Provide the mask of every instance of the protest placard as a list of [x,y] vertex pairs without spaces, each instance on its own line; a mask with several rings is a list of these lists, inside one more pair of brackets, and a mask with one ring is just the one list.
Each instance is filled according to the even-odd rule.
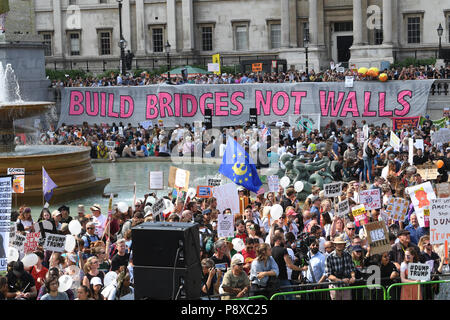
[[346,216],[350,211],[348,199],[347,199],[343,201],[338,203],[337,206],[337,215],[340,217]]
[[346,76],[345,79],[345,87],[352,88],[353,86],[354,80],[353,76]]
[[208,198],[212,197],[212,193],[213,187],[211,186],[197,186],[197,193],[196,197],[201,198]]
[[181,169],[171,166],[169,170],[169,173],[168,186],[172,188],[176,188],[186,192],[188,191],[189,181],[190,172],[186,170]]
[[152,205],[152,209],[153,217],[155,217],[159,215],[164,211],[166,207],[165,205],[164,198],[162,198],[158,200]]
[[268,176],[267,179],[269,190],[269,192],[278,192],[279,186],[279,177],[276,175],[270,175],[272,176]]
[[435,180],[439,174],[438,171],[436,167],[424,166],[417,166],[417,173],[421,176],[423,180]]
[[18,251],[23,253],[24,251],[24,244],[26,240],[26,236],[23,235],[17,232],[16,231],[13,238],[10,238],[10,246],[11,246],[17,249]]
[[64,252],[65,248],[66,236],[64,235],[52,234],[48,234],[47,232],[44,244],[44,250],[59,252]]
[[115,141],[105,141],[105,146],[110,150],[114,149],[115,147]]
[[450,140],[450,129],[446,128],[441,128],[431,136],[431,140],[433,144],[433,145],[442,144],[448,143]]
[[149,174],[149,189],[152,190],[159,190],[164,189],[164,172],[162,171],[150,171]]
[[450,241],[450,198],[438,198],[431,200],[430,211],[430,242],[433,244],[441,244],[446,242],[444,241]]
[[419,225],[422,227],[428,227],[426,222],[424,213],[424,209],[429,209],[430,202],[432,199],[436,199],[436,195],[432,187],[431,183],[428,181],[424,183],[419,185],[406,188],[406,191],[409,195],[414,207],[416,215],[418,219]]
[[362,204],[352,207],[352,214],[354,217],[356,226],[360,227],[368,223],[368,218],[366,214],[366,209],[364,205],[365,204]]
[[7,259],[6,254],[8,251],[9,242],[11,226],[10,227],[11,216],[12,189],[11,178],[9,177],[0,178],[0,235],[4,242],[0,242],[0,251],[5,254],[0,256],[0,271],[6,271],[8,262]]
[[331,197],[329,198],[341,196],[342,191],[342,183],[340,182],[335,182],[337,183],[324,184],[323,188],[324,188],[325,197]]
[[406,200],[402,198],[391,198],[386,205],[385,213],[392,219],[396,221],[403,221],[405,220],[405,216],[408,210],[409,205],[409,201]]
[[359,203],[364,205],[365,209],[368,210],[378,209],[381,208],[381,202],[380,189],[376,188],[377,189],[361,190],[359,193]]
[[229,183],[227,184],[221,185],[213,188],[213,195],[217,200],[217,208],[221,214],[225,209],[230,208],[233,214],[239,214],[239,197],[235,183]]
[[148,130],[149,127],[152,127],[152,122],[151,120],[147,120],[143,122],[142,121],[141,126],[146,130]]
[[234,219],[232,214],[219,214],[218,217],[218,226],[217,224],[218,236],[219,238],[224,237],[234,237]]
[[408,141],[408,161],[411,166],[413,166],[414,147],[414,140],[411,138],[409,138]]
[[397,135],[392,131],[390,133],[390,146],[392,146],[393,147],[395,151],[399,151],[400,149],[401,142]]
[[435,184],[436,188],[437,197],[440,198],[446,198],[450,197],[450,183],[446,182],[446,183]]
[[414,147],[417,149],[422,149],[420,150],[424,151],[424,140],[422,139],[416,139],[414,143]]
[[365,225],[364,224],[364,228],[366,232],[368,243],[370,246],[370,255],[379,254],[390,251],[391,247],[389,240],[389,234],[384,221],[375,221],[377,222],[372,222]]
[[26,235],[26,240],[24,244],[24,253],[26,254],[32,252],[34,252],[37,248],[39,244],[41,236],[41,233],[39,232],[31,232]]
[[7,170],[7,174],[9,175],[13,175],[12,192],[13,193],[24,193],[25,187],[25,168],[8,168]]
[[420,281],[430,281],[431,277],[431,269],[432,269],[430,265],[426,263],[422,264],[423,263],[409,263],[408,266],[408,279]]
[[221,179],[219,178],[209,178],[208,181],[208,185],[215,187],[216,186],[220,186],[221,184]]

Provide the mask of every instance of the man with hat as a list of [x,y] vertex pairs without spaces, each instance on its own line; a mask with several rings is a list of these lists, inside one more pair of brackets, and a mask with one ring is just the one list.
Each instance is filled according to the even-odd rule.
[[[347,243],[342,235],[333,239],[333,243],[335,246],[335,250],[327,257],[326,262],[325,274],[330,282],[339,282],[343,284],[331,284],[330,288],[345,286],[354,284],[356,279],[355,274],[356,270],[352,260],[352,257],[345,249]],[[330,291],[330,296],[332,300],[351,300],[351,290],[341,290],[339,291]]]
[[53,217],[49,220],[52,222],[53,226],[53,232],[57,232],[56,231],[61,229],[61,222],[62,216],[60,211],[58,210],[54,210],[51,215]]
[[393,245],[392,246],[390,251],[389,252],[389,260],[393,262],[397,268],[399,271],[401,263],[404,261],[405,250],[410,247],[413,247],[416,251],[420,258],[421,256],[419,247],[412,243],[410,237],[410,232],[407,230],[402,229],[397,235],[399,241]]
[[8,300],[16,299],[19,300],[30,300],[35,299],[37,295],[37,291],[34,278],[29,273],[24,270],[24,264],[20,261],[14,261],[8,264],[7,282],[8,284],[8,292],[6,296]]
[[240,298],[246,296],[250,288],[250,283],[249,279],[247,275],[243,269],[244,262],[242,260],[240,255],[235,255],[231,261],[231,268],[225,273],[222,284],[222,288],[225,293],[228,293],[228,295],[222,296],[222,300],[229,300],[235,298]]
[[66,223],[68,224],[72,219],[72,217],[70,215],[70,208],[68,206],[64,205],[57,209],[61,212],[61,219],[60,223]]
[[79,203],[77,210],[79,220],[80,219],[85,217],[85,209],[84,205],[80,204]]
[[107,220],[106,216],[102,215],[101,212],[101,206],[98,204],[94,204],[94,205],[90,207],[90,209],[92,213],[92,220],[95,224],[96,228],[96,233],[101,239],[105,231]]

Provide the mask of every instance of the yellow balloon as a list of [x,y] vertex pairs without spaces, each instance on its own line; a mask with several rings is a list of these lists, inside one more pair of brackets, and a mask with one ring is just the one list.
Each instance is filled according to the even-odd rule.
[[371,67],[368,71],[367,74],[373,77],[377,77],[379,73],[379,69],[375,67]]
[[362,67],[358,69],[358,73],[361,74],[365,75],[367,73],[368,69],[366,67]]

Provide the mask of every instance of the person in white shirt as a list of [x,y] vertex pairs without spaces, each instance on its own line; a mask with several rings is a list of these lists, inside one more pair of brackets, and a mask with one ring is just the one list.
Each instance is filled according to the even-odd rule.
[[93,215],[92,220],[95,224],[95,233],[100,237],[98,238],[102,238],[103,235],[106,227],[107,221],[107,217],[101,214],[101,209],[100,205],[96,204],[94,204],[94,205],[90,207],[92,214]]

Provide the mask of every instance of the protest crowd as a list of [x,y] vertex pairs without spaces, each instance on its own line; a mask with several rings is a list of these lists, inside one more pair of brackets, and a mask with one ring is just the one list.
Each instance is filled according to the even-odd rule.
[[[264,73],[260,72],[209,74],[197,75],[184,79],[179,75],[175,75],[171,76],[171,83],[176,85],[187,84],[233,84],[256,83],[286,83],[309,82],[330,82],[345,81],[345,76],[352,76],[357,82],[370,79],[360,74],[355,70],[346,69],[344,72],[338,72],[337,68],[330,69],[322,72],[316,72],[312,70],[308,72],[294,71]],[[51,86],[55,88],[62,87],[91,87],[114,86],[136,86],[162,84],[166,84],[168,76],[160,75],[151,76],[148,72],[144,71],[140,75],[126,74],[124,75],[111,73],[110,76],[99,77],[91,76],[85,78],[81,77],[73,79],[67,75],[65,79],[53,80]],[[412,80],[435,79],[450,79],[450,66],[438,68],[431,66],[425,66],[415,67],[411,65],[407,67],[386,69],[382,71],[387,74],[387,80]]]
[[[133,275],[132,228],[144,222],[167,221],[173,223],[184,222],[198,224],[202,273],[201,295],[203,299],[233,299],[262,294],[269,299],[274,293],[319,288],[353,286],[366,283],[371,265],[379,267],[381,283],[385,288],[395,283],[416,282],[410,279],[408,265],[412,263],[429,263],[431,270],[431,280],[446,279],[450,272],[448,261],[448,248],[443,244],[434,244],[429,222],[415,202],[441,196],[441,186],[448,188],[448,173],[450,169],[450,143],[433,141],[433,136],[442,127],[450,126],[448,121],[437,125],[426,116],[417,127],[406,126],[395,131],[401,144],[390,144],[392,127],[385,124],[379,127],[364,121],[346,127],[341,120],[331,121],[322,129],[310,131],[296,128],[279,121],[272,125],[263,124],[258,127],[247,124],[240,127],[222,128],[223,140],[217,136],[199,137],[204,128],[188,124],[170,130],[157,125],[146,128],[120,124],[52,127],[40,137],[43,143],[91,146],[91,158],[116,160],[122,158],[169,156],[173,153],[186,157],[198,148],[205,157],[222,157],[226,148],[226,135],[237,134],[241,145],[254,160],[263,140],[271,142],[271,130],[280,129],[280,139],[276,149],[267,142],[267,158],[281,169],[289,169],[286,160],[298,156],[311,165],[325,158],[335,161],[336,165],[331,169],[333,181],[340,183],[337,195],[327,196],[325,188],[315,186],[305,200],[299,200],[293,183],[283,186],[280,180],[274,189],[257,193],[240,186],[236,191],[242,204],[238,213],[234,212],[234,236],[220,237],[220,216],[232,213],[230,208],[220,208],[221,198],[186,198],[185,193],[172,198],[172,191],[166,197],[173,205],[172,210],[160,215],[152,215],[152,205],[158,200],[155,193],[148,194],[124,211],[115,205],[110,216],[98,204],[80,204],[77,209],[65,206],[52,210],[43,208],[38,221],[33,221],[30,208],[25,205],[11,215],[18,233],[24,236],[34,233],[39,224],[48,221],[51,227],[47,234],[70,235],[69,224],[74,219],[82,226],[72,250],[59,252],[45,249],[41,241],[32,249],[39,261],[31,266],[19,260],[8,263],[8,274],[0,279],[0,299],[53,300],[134,300]],[[391,293],[395,299],[414,300],[450,299],[450,287],[448,283],[427,286],[418,284],[399,287]],[[312,292],[306,299],[356,300],[368,293],[361,290],[333,290],[324,294]],[[377,222],[385,226],[384,251],[375,250],[365,226]],[[367,204],[362,201],[363,195],[373,190],[378,197]],[[66,282],[59,280],[64,275],[72,277],[71,288],[57,289]],[[402,214],[394,217],[392,205],[402,202]],[[409,158],[409,138],[415,139],[412,163]],[[435,170],[435,177],[424,176],[424,165]],[[337,205],[346,201],[348,210],[342,214]],[[285,299],[305,299],[306,296],[286,295]],[[283,209],[275,220],[274,207]],[[426,184],[417,194],[410,190]],[[113,146],[107,147],[105,141],[114,141]],[[369,292],[372,299],[377,293]]]

